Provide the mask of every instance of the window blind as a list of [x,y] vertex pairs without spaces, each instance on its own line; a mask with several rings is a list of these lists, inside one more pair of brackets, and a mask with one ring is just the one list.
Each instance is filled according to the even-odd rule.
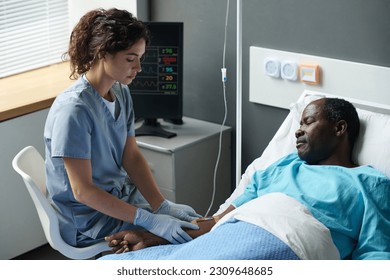
[[69,21],[68,0],[0,0],[0,78],[45,66],[62,61],[62,55],[67,49],[70,31],[69,28]]

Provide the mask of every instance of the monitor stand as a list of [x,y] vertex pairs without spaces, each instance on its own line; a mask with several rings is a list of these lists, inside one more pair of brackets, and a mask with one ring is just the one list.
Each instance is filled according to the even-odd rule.
[[140,127],[135,130],[135,135],[138,136],[154,136],[166,138],[171,138],[176,136],[177,134],[172,132],[166,131],[168,130],[163,129],[159,122],[155,118],[153,119],[145,119],[143,123]]
[[164,121],[167,122],[177,125],[182,125],[184,123],[182,119],[183,118],[164,118]]

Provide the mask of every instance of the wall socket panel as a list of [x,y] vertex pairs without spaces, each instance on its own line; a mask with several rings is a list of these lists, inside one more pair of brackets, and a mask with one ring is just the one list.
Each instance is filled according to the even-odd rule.
[[[308,90],[326,93],[342,97],[358,99],[384,104],[390,105],[390,68],[341,60],[284,51],[251,46],[250,49],[250,60],[249,101],[280,108],[289,109],[291,104],[297,100],[304,90]],[[306,84],[299,81],[299,77],[294,81],[286,79],[272,77],[265,74],[264,61],[268,58],[278,59],[281,63],[284,61],[293,61],[300,65],[320,65],[320,76],[321,82],[317,85]]]

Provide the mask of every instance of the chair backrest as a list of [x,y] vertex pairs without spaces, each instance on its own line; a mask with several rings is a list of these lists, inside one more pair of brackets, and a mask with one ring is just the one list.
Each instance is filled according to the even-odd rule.
[[12,164],[15,171],[19,173],[22,178],[33,201],[37,211],[46,237],[50,245],[56,250],[56,242],[53,242],[53,237],[59,234],[59,226],[58,217],[46,197],[46,185],[45,181],[46,179],[44,166],[44,160],[37,150],[33,147],[29,146],[20,151],[15,157]]
[[44,232],[45,236],[51,247],[58,251],[67,257],[74,259],[85,259],[93,257],[104,251],[110,250],[105,242],[96,244],[89,247],[79,248],[73,247],[66,243],[62,238],[59,229],[59,223],[57,215],[54,209],[47,198],[46,188],[45,161],[35,147],[29,146],[21,150],[14,158],[12,164],[14,169],[22,178],[33,201],[39,216]]

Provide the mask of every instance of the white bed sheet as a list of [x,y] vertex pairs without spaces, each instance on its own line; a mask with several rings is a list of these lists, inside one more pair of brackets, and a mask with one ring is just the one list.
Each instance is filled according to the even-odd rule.
[[222,224],[233,219],[247,222],[261,227],[277,237],[290,247],[299,258],[303,260],[335,260],[340,259],[339,253],[331,238],[330,231],[324,225],[314,218],[310,212],[300,203],[294,199],[282,193],[271,193],[252,200],[224,216],[213,228],[213,230]]

